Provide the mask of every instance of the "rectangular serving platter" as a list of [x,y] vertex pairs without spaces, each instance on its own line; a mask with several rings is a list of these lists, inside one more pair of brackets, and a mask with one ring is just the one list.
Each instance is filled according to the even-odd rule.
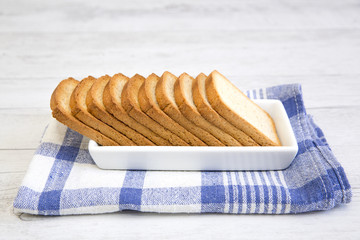
[[288,117],[283,105],[280,100],[254,100],[260,107],[270,114],[275,123],[277,132],[283,146],[275,147],[214,147],[180,146],[100,146],[94,141],[90,139],[88,147],[90,154],[98,167],[102,169],[141,170],[157,170],[178,171],[182,170],[191,171],[197,171],[201,170],[212,171],[262,170],[279,170],[287,168],[290,165],[297,153],[298,147],[296,139]]

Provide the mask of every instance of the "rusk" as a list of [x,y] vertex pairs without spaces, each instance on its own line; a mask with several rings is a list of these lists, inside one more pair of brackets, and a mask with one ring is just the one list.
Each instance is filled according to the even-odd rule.
[[207,76],[201,72],[196,78],[193,85],[192,90],[192,94],[194,102],[200,114],[208,121],[224,131],[230,135],[243,145],[246,146],[260,146],[252,138],[247,135],[242,131],[231,124],[225,119],[218,114],[211,106],[206,96],[205,83]]
[[52,94],[50,102],[50,109],[51,107],[53,117],[57,119],[60,122],[77,132],[95,141],[99,144],[105,146],[115,146],[119,144],[102,134],[98,131],[84,124],[73,116],[71,112],[70,103],[70,99],[73,91],[80,82],[72,78],[68,78],[60,82]]
[[91,114],[97,118],[115,129],[130,139],[135,143],[140,146],[145,146],[154,145],[152,142],[143,136],[114,117],[108,112],[107,112],[105,107],[103,103],[103,96],[104,88],[111,78],[110,76],[106,75],[97,79],[93,84],[87,95],[86,102],[88,109]]
[[226,146],[241,146],[241,144],[235,139],[203,118],[197,109],[194,103],[192,93],[192,87],[195,80],[192,77],[185,73],[184,73],[179,76],[174,85],[174,94],[177,105],[180,111],[187,119],[191,121],[196,125],[211,134],[219,140]]
[[140,86],[145,82],[145,78],[137,74],[130,78],[124,86],[121,97],[122,105],[123,107],[130,116],[139,122],[143,123],[147,127],[157,134],[171,143],[171,145],[182,146],[188,146],[187,143],[155,121],[143,112],[140,107],[138,98]]
[[177,122],[183,127],[196,136],[209,146],[225,146],[220,141],[210,134],[197,126],[190,121],[184,116],[183,116],[178,107],[175,100],[174,91],[174,85],[177,78],[172,74],[168,72],[164,72],[157,84],[156,89],[156,98],[159,105],[162,111],[163,111],[170,117]]
[[124,86],[127,82],[129,78],[121,74],[115,74],[108,83],[105,87],[103,94],[103,102],[106,109],[109,112],[115,117],[130,127],[136,130],[155,144],[160,146],[163,145],[169,145],[169,142],[162,138],[152,131],[140,123],[139,123],[131,117],[130,117],[122,106],[121,96]]
[[275,125],[270,115],[251,100],[222,75],[218,71],[213,71],[208,77],[205,84],[206,88],[206,93],[208,100],[211,105],[219,114],[236,127],[243,131],[252,138],[259,144],[263,146],[280,146],[281,144],[277,135]]
[[141,110],[164,127],[182,139],[190,145],[195,146],[207,146],[201,140],[192,134],[172,119],[161,110],[157,102],[156,97],[155,91],[156,89],[156,85],[160,78],[156,74],[152,74],[148,76],[140,88],[139,91],[138,97]]
[[89,113],[87,108],[86,101],[87,94],[96,79],[90,76],[81,81],[76,87],[73,92],[70,99],[70,103],[71,111],[74,116],[85,124],[99,131],[108,137],[115,141],[121,145],[128,146],[132,146],[136,145],[135,143],[122,134],[103,122],[99,120]]

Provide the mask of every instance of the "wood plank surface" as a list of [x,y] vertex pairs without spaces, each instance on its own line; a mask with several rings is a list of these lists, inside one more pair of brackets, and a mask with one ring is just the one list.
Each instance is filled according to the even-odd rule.
[[318,29],[338,28],[345,29],[359,28],[360,17],[358,13],[359,5],[358,1],[354,0],[333,1],[321,0],[315,2],[310,0],[296,0],[289,2],[278,0],[267,1],[263,0],[258,1],[244,0],[240,1],[234,0],[214,1],[201,0],[197,1],[189,0],[174,1],[158,0],[145,2],[141,0],[125,1],[105,1],[99,0],[89,1],[77,0],[73,1],[69,0],[57,2],[50,2],[39,0],[28,1],[24,0],[2,0],[0,4],[1,13],[0,20],[0,31],[22,32],[26,31],[45,32],[56,32],[61,31],[80,32],[131,31],[140,32],[148,29],[162,33],[171,29],[188,31],[202,29],[210,32],[227,30],[252,29]]

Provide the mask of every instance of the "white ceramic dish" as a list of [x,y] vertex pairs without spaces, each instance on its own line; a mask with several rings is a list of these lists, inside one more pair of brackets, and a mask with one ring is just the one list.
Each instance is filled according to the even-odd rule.
[[271,115],[275,123],[278,135],[283,146],[277,147],[205,147],[183,146],[100,146],[94,141],[90,140],[89,145],[89,151],[93,159],[99,168],[106,169],[160,170],[264,170],[278,170],[287,168],[291,163],[298,151],[298,146],[288,117],[282,103],[277,100],[255,100],[256,103]]

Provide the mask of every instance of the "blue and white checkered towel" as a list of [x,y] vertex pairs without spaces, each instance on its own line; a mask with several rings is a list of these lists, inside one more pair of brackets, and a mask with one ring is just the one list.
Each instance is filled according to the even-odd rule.
[[287,111],[299,145],[299,151],[291,166],[287,170],[279,171],[188,172],[184,171],[134,171],[100,170],[94,163],[87,149],[88,139],[64,126],[55,120],[51,121],[33,158],[14,203],[15,213],[25,213],[45,215],[93,214],[130,210],[146,212],[187,213],[204,213],[208,212],[246,214],[277,214],[296,213],[330,209],[341,203],[349,203],[351,199],[351,189],[343,169],[334,156],[321,130],[305,112],[300,85],[294,84],[254,90],[247,92],[250,98],[269,98],[281,100]]

